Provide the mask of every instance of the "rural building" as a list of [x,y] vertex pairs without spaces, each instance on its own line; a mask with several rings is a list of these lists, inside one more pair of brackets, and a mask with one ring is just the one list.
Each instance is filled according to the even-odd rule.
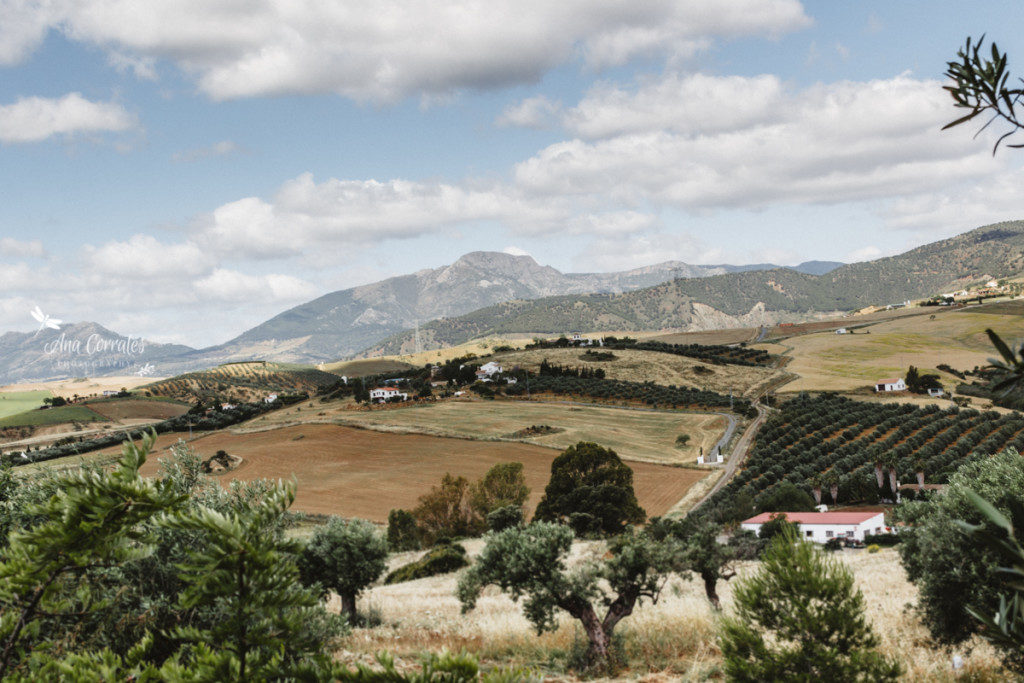
[[740,523],[743,529],[759,533],[760,528],[775,515],[784,515],[788,521],[798,524],[801,537],[818,543],[824,543],[833,538],[848,538],[863,541],[865,534],[876,534],[888,532],[882,512],[791,512],[773,513],[765,512]]
[[119,392],[115,390],[105,390],[101,393],[105,397],[110,397],[117,396]]
[[237,408],[237,404],[226,403],[222,403],[221,406],[221,410],[227,411],[228,410],[233,410]]
[[903,378],[895,378],[893,379],[886,379],[878,380],[875,384],[875,392],[905,391],[907,388]]
[[847,328],[843,327],[842,327],[835,330],[835,334],[839,335],[844,334],[848,334],[848,332]]
[[274,402],[278,399],[278,394],[274,393],[270,394],[263,399],[266,404],[270,404]]
[[369,391],[371,401],[374,401],[382,403],[397,399],[403,401],[408,400],[408,394],[400,391],[399,389],[392,387],[378,387]]
[[928,395],[934,397],[939,397],[944,395],[944,390],[940,387],[934,387],[932,388],[928,388],[927,391]]
[[480,367],[476,374],[477,379],[483,381],[491,381],[492,375],[500,374],[503,370],[501,365],[493,361],[487,363]]

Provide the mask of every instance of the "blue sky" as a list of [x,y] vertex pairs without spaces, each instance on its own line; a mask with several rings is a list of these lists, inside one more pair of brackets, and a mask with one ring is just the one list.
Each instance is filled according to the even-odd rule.
[[1020,15],[1017,3],[714,1],[622,3],[609,0],[437,2],[358,0],[299,3],[94,0],[42,2],[6,1],[0,37],[0,176],[5,198],[0,216],[0,329],[30,330],[34,305],[64,320],[95,320],[120,332],[199,346],[224,341],[285,308],[326,292],[452,261],[471,250],[511,250],[566,271],[627,269],[670,259],[699,263],[867,259],[889,254],[999,220],[1020,219],[1024,188],[1019,151],[991,155],[990,137],[972,138],[973,129],[938,132],[956,114],[941,87],[943,70],[967,35],[990,34],[1024,73],[1019,31],[1001,30]]

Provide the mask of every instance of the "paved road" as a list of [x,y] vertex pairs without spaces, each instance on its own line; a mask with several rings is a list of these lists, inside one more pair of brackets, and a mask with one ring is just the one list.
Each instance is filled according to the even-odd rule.
[[723,474],[709,492],[689,510],[692,512],[728,483],[741,463],[745,460],[747,452],[757,431],[767,416],[767,409],[762,406],[757,405],[758,417],[747,427],[726,463]]

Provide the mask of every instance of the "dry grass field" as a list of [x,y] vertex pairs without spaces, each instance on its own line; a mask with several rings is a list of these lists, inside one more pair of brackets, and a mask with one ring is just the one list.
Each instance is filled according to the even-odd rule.
[[[493,359],[507,367],[520,366],[535,372],[543,360],[560,365],[603,369],[609,379],[643,382],[651,381],[663,385],[690,386],[728,394],[731,389],[739,396],[748,396],[758,393],[759,389],[774,381],[783,374],[777,369],[732,365],[712,365],[693,358],[665,353],[633,350],[612,350],[617,360],[607,361],[593,361],[583,360],[584,350],[572,348],[560,349],[542,349],[496,354]],[[709,374],[698,373],[695,368],[704,368]]]
[[[304,425],[238,435],[224,430],[192,441],[191,445],[205,460],[221,449],[244,459],[239,468],[216,478],[222,483],[261,478],[290,480],[293,476],[298,484],[294,509],[305,512],[365,518],[377,522],[385,522],[390,509],[415,507],[418,498],[438,483],[445,472],[476,480],[496,463],[513,461],[522,463],[531,495],[527,506],[532,510],[538,502],[550,475],[550,464],[559,452],[536,445],[506,442],[488,442],[382,432],[331,425]],[[650,515],[662,515],[684,496],[691,485],[706,475],[705,471],[632,462],[638,499]],[[152,475],[159,470],[157,458],[166,456],[166,450],[181,435],[162,435],[158,440],[157,451],[143,467],[143,475]]]
[[[712,414],[631,410],[611,407],[518,401],[447,400],[379,410],[351,410],[339,409],[329,412],[320,408],[313,409],[325,413],[314,420],[387,431],[488,440],[509,439],[560,449],[584,440],[593,441],[613,449],[624,459],[652,463],[695,463],[700,449],[707,453],[722,436],[726,427],[726,418]],[[249,423],[254,427],[276,424],[292,424],[302,415],[312,419],[311,410],[305,404],[299,413],[281,411]],[[513,433],[534,425],[546,425],[564,431],[536,436],[513,436]],[[679,434],[689,434],[691,438],[686,447],[677,447],[675,441]]]
[[733,328],[729,329],[663,334],[653,337],[654,340],[673,344],[691,344],[722,345],[737,344],[743,342],[752,342],[758,337],[760,328]]
[[370,375],[403,371],[413,369],[414,365],[388,358],[390,359],[367,359],[321,364],[316,367],[320,370],[348,377],[360,377]]
[[162,378],[130,376],[110,376],[112,377],[80,378],[34,383],[17,384],[0,387],[0,393],[9,392],[44,391],[50,392],[54,396],[70,398],[76,395],[84,397],[96,395],[102,395],[103,391],[110,390],[117,391],[123,388],[131,390],[143,385],[157,381]]
[[910,364],[926,372],[937,372],[948,389],[962,380],[936,370],[938,364],[947,364],[957,369],[971,369],[977,365],[985,365],[995,353],[984,332],[986,328],[993,328],[1008,341],[1024,338],[1024,316],[1016,314],[999,314],[999,309],[982,308],[976,309],[946,310],[936,308],[933,314],[899,318],[876,324],[852,334],[838,335],[831,332],[813,333],[787,339],[780,344],[757,346],[776,353],[779,346],[787,347],[792,358],[786,369],[801,376],[784,387],[783,391],[824,390],[850,391],[871,384],[878,379],[905,375]]
[[[420,652],[465,649],[478,655],[486,664],[520,664],[554,675],[553,680],[575,680],[560,675],[573,644],[584,637],[576,626],[564,616],[557,632],[537,636],[514,602],[492,588],[485,591],[474,611],[462,616],[454,593],[457,573],[394,585],[373,587],[360,600],[360,609],[378,609],[384,621],[380,627],[356,630],[344,645],[346,659],[364,661],[381,648],[414,662]],[[692,575],[689,580],[673,579],[657,606],[646,603],[623,621],[619,628],[631,665],[619,675],[622,680],[666,681],[721,679],[721,655],[716,644],[717,616],[706,602],[701,581]],[[842,560],[852,569],[865,598],[868,617],[880,637],[883,653],[899,658],[904,668],[904,681],[1009,680],[990,647],[977,641],[955,650],[965,661],[960,678],[953,678],[950,663],[953,652],[936,651],[926,630],[904,606],[916,600],[916,589],[907,580],[895,550],[884,549],[874,555],[863,551],[843,551]],[[730,611],[735,580],[718,585],[726,612]],[[578,559],[601,550],[597,544],[576,544],[574,555]],[[474,556],[482,548],[481,540],[464,543]],[[415,558],[413,553],[393,558],[392,567]],[[740,567],[741,577],[757,570],[754,562]]]
[[114,421],[129,420],[165,420],[184,414],[190,409],[189,405],[171,401],[134,399],[119,399],[115,400],[102,400],[88,403],[87,406],[94,411],[107,418]]

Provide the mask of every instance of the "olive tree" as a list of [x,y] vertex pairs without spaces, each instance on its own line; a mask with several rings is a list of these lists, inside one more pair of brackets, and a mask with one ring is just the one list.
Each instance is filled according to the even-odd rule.
[[323,591],[334,590],[341,599],[342,611],[352,623],[356,616],[356,599],[359,593],[381,576],[386,568],[388,545],[386,540],[371,523],[358,519],[349,521],[334,517],[327,524],[318,528],[300,555],[298,563],[302,581],[307,586],[318,584]]
[[625,534],[610,541],[607,556],[572,568],[566,562],[575,536],[570,528],[558,524],[538,522],[530,525],[513,527],[488,535],[486,545],[476,562],[460,579],[457,592],[465,612],[473,609],[483,588],[493,584],[516,599],[525,598],[524,613],[539,633],[557,629],[556,614],[562,610],[579,621],[589,640],[587,655],[588,666],[608,664],[610,642],[617,624],[631,614],[638,602],[646,599],[656,602],[671,572],[679,567],[680,553],[677,544],[669,540],[660,543],[643,534]]

